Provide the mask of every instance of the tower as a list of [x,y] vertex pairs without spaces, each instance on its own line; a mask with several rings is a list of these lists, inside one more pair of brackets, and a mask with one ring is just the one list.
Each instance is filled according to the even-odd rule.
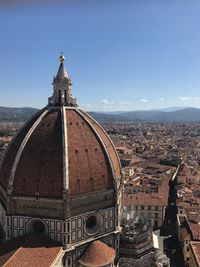
[[151,267],[156,266],[154,258],[154,250],[152,238],[152,234],[148,225],[144,218],[140,217],[133,212],[129,210],[125,210],[122,215],[121,226],[122,224],[122,230],[120,236],[120,252],[119,267],[129,267],[133,266],[138,267]]
[[53,80],[53,95],[49,98],[48,105],[32,117],[24,126],[12,141],[3,160],[0,170],[0,197],[1,225],[5,233],[5,239],[11,242],[15,238],[34,235],[48,237],[62,245],[62,250],[59,255],[60,264],[50,266],[111,266],[119,251],[119,218],[121,206],[121,168],[118,156],[112,142],[102,127],[92,118],[78,107],[76,100],[72,95],[71,88],[72,84],[64,65],[65,56],[61,54],[59,70]]

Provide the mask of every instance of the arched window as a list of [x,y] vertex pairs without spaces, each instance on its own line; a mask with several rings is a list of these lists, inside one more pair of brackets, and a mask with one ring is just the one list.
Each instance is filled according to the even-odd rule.
[[67,104],[67,90],[65,90],[64,95],[65,100],[65,104]]
[[26,227],[26,233],[29,234],[35,234],[46,235],[48,234],[48,230],[47,226],[44,221],[38,218],[39,219],[36,218],[32,219],[31,219],[27,222]]
[[59,103],[61,103],[61,90],[59,90]]

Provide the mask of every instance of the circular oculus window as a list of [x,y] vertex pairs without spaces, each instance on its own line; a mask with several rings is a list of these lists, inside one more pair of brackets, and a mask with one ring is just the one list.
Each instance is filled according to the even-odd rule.
[[90,215],[86,218],[84,226],[84,229],[87,235],[94,235],[100,231],[102,227],[103,223],[103,218],[101,214],[97,213],[94,213]]

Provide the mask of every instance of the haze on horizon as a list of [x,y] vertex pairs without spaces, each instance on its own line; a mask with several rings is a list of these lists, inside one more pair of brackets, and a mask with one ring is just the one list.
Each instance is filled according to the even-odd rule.
[[151,0],[134,1],[128,0],[85,0],[84,4],[79,0],[73,1],[42,1],[42,4],[38,1],[27,4],[23,1],[3,1],[0,5],[0,31],[1,35],[0,50],[0,106],[13,106],[18,107],[27,106],[41,108],[47,104],[47,99],[52,93],[52,78],[56,73],[59,65],[58,56],[62,50],[65,54],[66,59],[65,64],[73,83],[73,94],[78,100],[79,105],[86,110],[104,111],[125,110],[141,110],[163,108],[174,106],[193,107],[200,108],[200,37],[199,33],[200,21],[200,2],[196,0],[187,1],[183,0]]

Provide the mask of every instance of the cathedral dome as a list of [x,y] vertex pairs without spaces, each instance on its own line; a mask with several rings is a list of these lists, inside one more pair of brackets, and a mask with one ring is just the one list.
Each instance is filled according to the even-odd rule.
[[[80,206],[80,199],[88,200],[88,207],[93,204],[93,210],[98,194],[104,192],[104,204],[109,205],[116,197],[115,189],[120,180],[121,172],[120,162],[114,146],[112,142],[102,127],[92,118],[86,113],[77,107],[76,100],[71,93],[71,81],[64,67],[64,56],[62,58],[58,72],[53,82],[54,88],[54,92],[53,96],[49,98],[49,105],[40,111],[27,122],[11,143],[3,160],[0,171],[0,197],[9,214],[16,211],[22,203],[16,202],[21,198],[29,200],[54,199],[65,201],[64,208],[68,209],[73,207],[73,214],[77,213]],[[16,204],[9,204],[14,201]],[[85,197],[91,195],[91,198]],[[8,197],[12,201],[8,201]]]

